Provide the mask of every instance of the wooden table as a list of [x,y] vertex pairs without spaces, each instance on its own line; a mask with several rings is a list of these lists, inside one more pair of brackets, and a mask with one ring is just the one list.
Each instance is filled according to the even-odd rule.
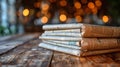
[[[22,35],[17,35],[9,37],[5,39],[3,38],[5,37],[1,37],[4,39],[1,39],[0,44],[0,67],[120,67],[120,52],[108,54],[102,55],[93,56],[85,57],[79,57],[73,56],[66,54],[58,52],[56,52],[42,48],[38,47],[38,44],[42,41],[37,37],[41,34],[26,34]],[[6,49],[2,49],[3,46],[2,45],[8,46],[6,47],[4,48]],[[12,43],[12,45],[8,44],[11,43]],[[10,47],[12,46],[14,45],[14,47]],[[29,37],[24,37],[27,36]]]

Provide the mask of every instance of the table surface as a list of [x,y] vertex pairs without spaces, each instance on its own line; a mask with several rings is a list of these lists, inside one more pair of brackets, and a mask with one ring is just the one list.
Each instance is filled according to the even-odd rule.
[[41,35],[40,33],[36,33],[34,34],[26,34],[16,35],[9,37],[11,36],[5,37],[1,37],[4,38],[0,40],[0,67],[89,67],[87,66],[92,67],[120,67],[120,52],[108,54],[94,56],[80,57],[73,56],[66,54],[49,50],[42,48],[38,47],[38,44],[42,41],[37,37]]

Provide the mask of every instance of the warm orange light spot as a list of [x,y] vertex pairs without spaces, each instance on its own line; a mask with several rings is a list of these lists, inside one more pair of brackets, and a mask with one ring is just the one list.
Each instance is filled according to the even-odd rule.
[[48,18],[45,16],[44,15],[41,19],[41,22],[44,24],[48,22]]
[[109,17],[105,15],[102,17],[103,22],[107,23],[109,21]]
[[42,4],[42,10],[47,11],[49,9],[49,5],[46,3],[44,4]]
[[76,21],[77,22],[82,22],[82,17],[81,16],[77,16],[75,17]]
[[92,9],[95,7],[94,3],[93,2],[89,2],[88,5],[89,8]]
[[81,6],[80,2],[75,2],[74,5],[75,8],[80,9],[81,7]]
[[96,0],[95,3],[96,6],[100,7],[102,4],[103,3],[99,0]]
[[61,0],[60,3],[61,6],[66,6],[67,4],[66,0]]
[[24,9],[23,12],[23,16],[28,16],[29,14],[29,10],[28,9]]
[[61,20],[59,21],[65,22],[67,20],[67,16],[65,14],[61,14],[59,18]]

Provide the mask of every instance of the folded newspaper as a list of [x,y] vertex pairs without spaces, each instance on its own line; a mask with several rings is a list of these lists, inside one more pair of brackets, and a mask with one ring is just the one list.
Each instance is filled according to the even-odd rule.
[[[45,25],[43,26],[43,30],[45,30],[47,32],[51,31],[52,32],[53,31],[54,33],[55,29],[57,33],[58,32],[62,31],[61,32],[63,31],[63,33],[65,32],[63,30],[70,30],[73,29],[72,32],[73,30],[76,31],[78,30],[78,33],[79,31],[82,37],[120,37],[120,27],[108,26],[95,25],[87,24],[82,24],[78,23],[80,24],[63,24],[49,25]],[[68,31],[68,33],[69,32],[71,31]],[[58,31],[59,29],[60,31]]]
[[120,51],[120,38],[119,40],[120,34],[120,27],[106,26],[95,25],[87,24],[82,24],[78,23],[80,24],[64,24],[48,25],[44,25],[42,29],[46,31],[40,36],[39,35],[39,39],[42,39],[42,43],[39,44],[39,47],[41,47],[52,50],[61,52],[77,56],[85,56],[101,54],[116,52]]

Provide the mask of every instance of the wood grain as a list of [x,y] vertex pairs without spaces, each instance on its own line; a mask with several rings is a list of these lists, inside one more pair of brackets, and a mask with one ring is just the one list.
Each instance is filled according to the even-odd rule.
[[42,41],[38,39],[36,40],[37,39],[30,41],[24,44],[19,46],[20,47],[17,47],[9,52],[4,54],[0,56],[0,61],[2,65],[2,67],[6,66],[9,67],[11,66],[16,67],[49,67],[49,66],[53,52],[49,50],[37,47],[38,45],[38,44]]
[[24,43],[37,37],[39,34],[28,34],[24,35],[20,35],[16,36],[18,35],[14,36],[16,35],[12,36],[10,36],[14,38],[9,38],[9,41],[8,39],[3,42],[5,43],[0,43],[0,54],[2,54],[9,51],[10,50],[20,45],[24,44]]
[[81,67],[81,64],[79,60],[79,57],[73,56],[66,54],[62,53],[54,52],[54,55],[51,63],[51,67]]
[[91,56],[83,57],[79,57],[73,56],[66,54],[62,53],[54,52],[53,58],[51,63],[51,67],[120,67],[120,61],[119,63],[115,62],[115,60],[110,57],[112,56],[113,58],[113,55],[111,54],[106,54]]

